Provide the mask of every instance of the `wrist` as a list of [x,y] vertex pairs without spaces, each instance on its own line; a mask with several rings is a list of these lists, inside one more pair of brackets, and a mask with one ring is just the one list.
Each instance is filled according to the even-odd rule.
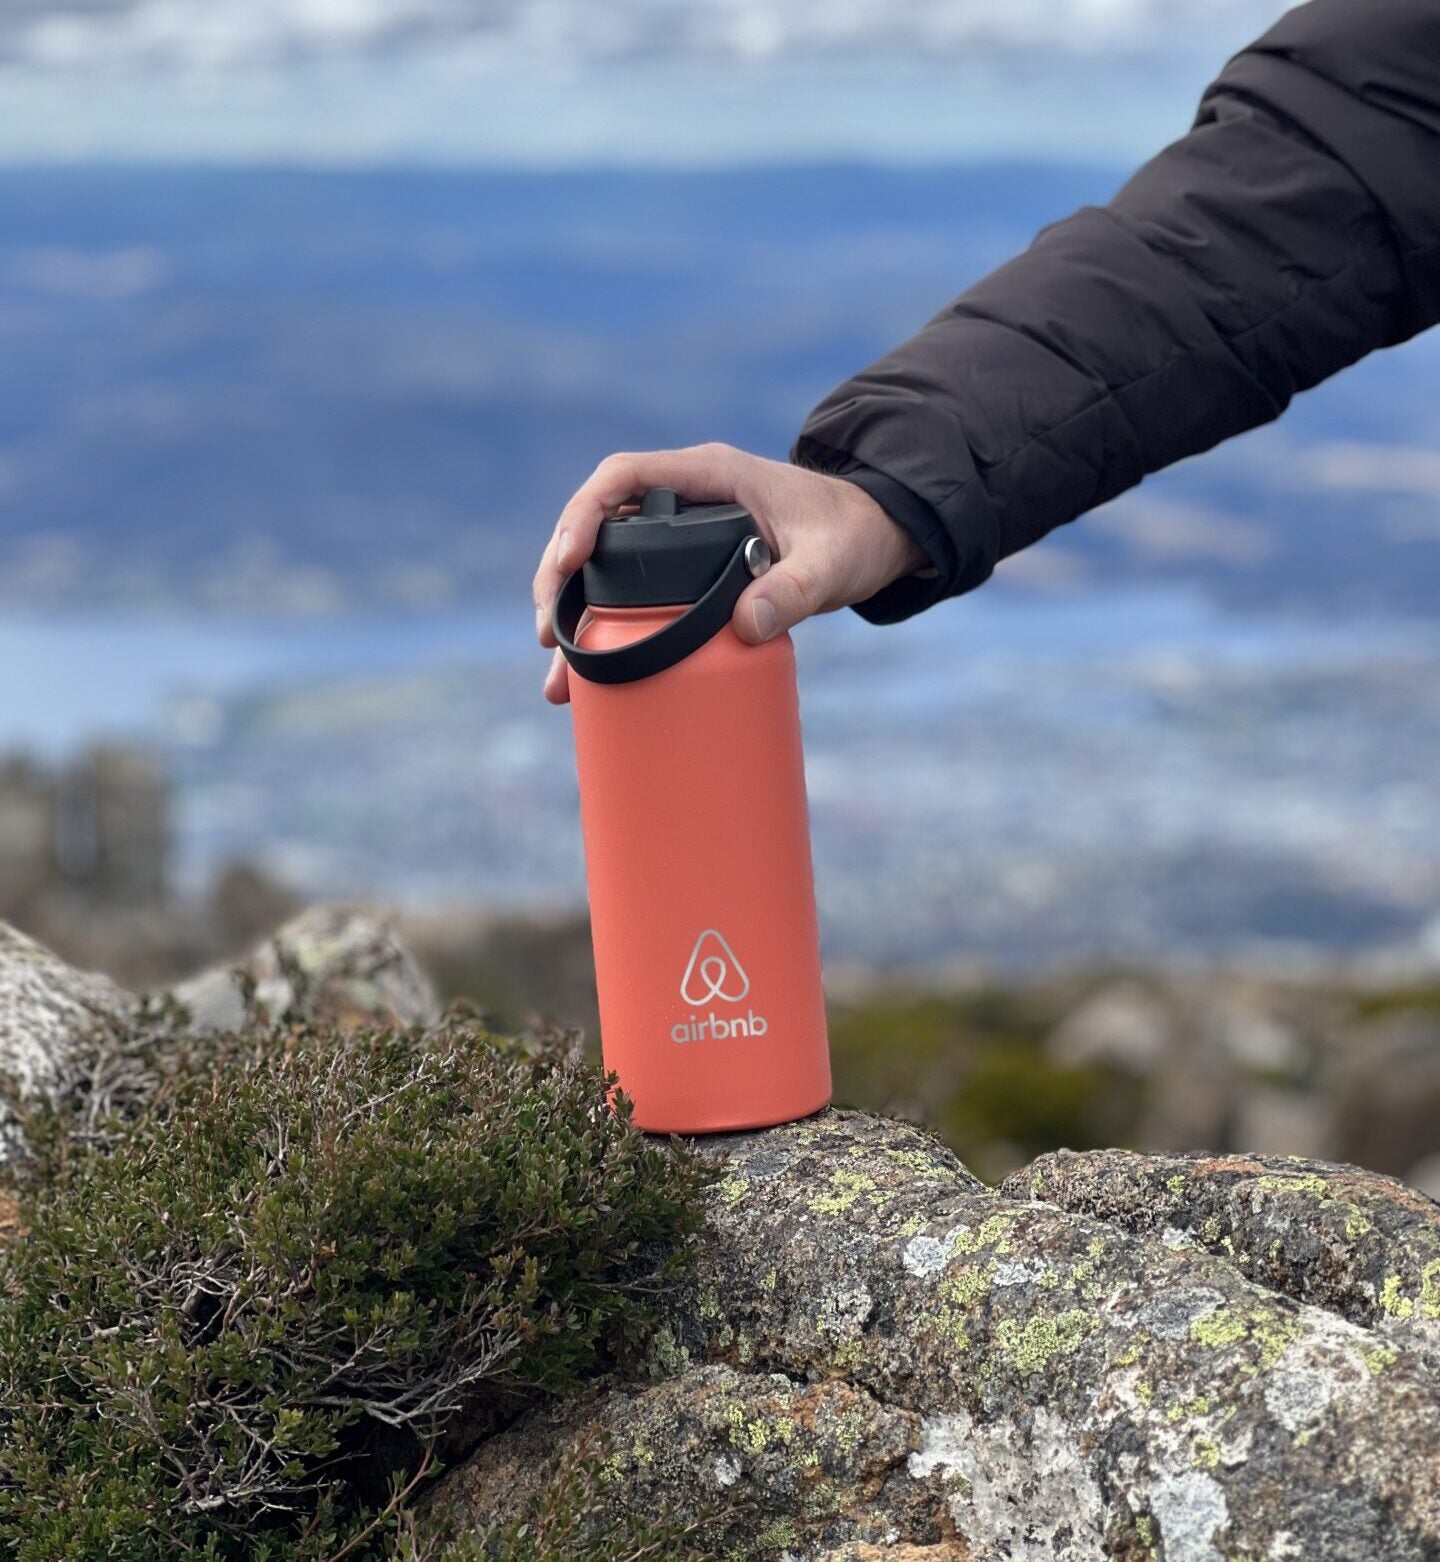
[[927,571],[931,566],[926,551],[900,522],[896,520],[866,488],[841,476],[836,479],[846,491],[845,504],[866,538],[873,556],[882,569],[887,582]]

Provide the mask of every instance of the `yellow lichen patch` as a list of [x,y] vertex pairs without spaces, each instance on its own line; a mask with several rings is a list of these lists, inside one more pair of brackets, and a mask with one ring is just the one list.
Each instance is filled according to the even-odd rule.
[[1237,1343],[1245,1338],[1247,1331],[1245,1317],[1232,1309],[1223,1308],[1191,1323],[1190,1336],[1196,1343],[1213,1347],[1221,1347]]
[[1008,1230],[1016,1216],[1010,1213],[998,1213],[985,1219],[977,1229],[963,1226],[956,1229],[951,1238],[950,1251],[951,1257],[974,1253],[985,1247],[992,1247],[997,1254],[1006,1254],[1011,1251]]
[[1268,1191],[1291,1193],[1306,1193],[1321,1199],[1329,1199],[1334,1197],[1333,1189],[1322,1177],[1312,1174],[1286,1175],[1269,1174],[1257,1177],[1255,1185]]
[[727,1410],[726,1417],[729,1427],[729,1437],[732,1444],[754,1455],[762,1453],[770,1442],[770,1432],[762,1418],[747,1419],[743,1407],[733,1403]]
[[1379,1298],[1379,1305],[1388,1314],[1398,1319],[1407,1320],[1413,1316],[1415,1308],[1414,1301],[1403,1294],[1403,1283],[1399,1274],[1391,1274],[1385,1280]]
[[1206,1396],[1199,1396],[1189,1401],[1173,1405],[1166,1411],[1166,1420],[1172,1423],[1198,1416],[1208,1415],[1213,1407],[1211,1402]]
[[1176,1173],[1167,1178],[1167,1188],[1172,1195],[1178,1197],[1184,1193],[1187,1185],[1187,1179],[1183,1173]]
[[748,1196],[751,1186],[747,1179],[738,1174],[732,1173],[721,1180],[715,1187],[715,1197],[728,1207],[732,1208]]
[[919,1149],[886,1148],[882,1153],[887,1161],[929,1178],[940,1178],[947,1175],[947,1168],[938,1163],[935,1154]]
[[1398,1358],[1397,1352],[1385,1346],[1363,1346],[1360,1350],[1361,1359],[1372,1376],[1377,1376],[1390,1368]]
[[966,1307],[990,1288],[990,1269],[966,1264],[949,1272],[938,1288],[938,1294],[944,1299]]
[[665,1378],[677,1376],[690,1365],[691,1359],[688,1348],[679,1343],[669,1325],[662,1325],[652,1337],[644,1363],[645,1375],[652,1378]]
[[1279,1358],[1298,1331],[1298,1323],[1275,1309],[1257,1305],[1246,1313],[1233,1308],[1222,1308],[1192,1323],[1189,1336],[1195,1343],[1213,1347],[1223,1347],[1249,1341],[1257,1345],[1260,1370],[1268,1370]]
[[1041,1372],[1056,1355],[1070,1353],[1099,1326],[1098,1320],[1088,1311],[1073,1310],[1057,1314],[1033,1316],[1022,1323],[1015,1319],[1003,1319],[997,1330],[997,1339],[1002,1351],[1018,1371],[1026,1375]]
[[1436,1259],[1427,1264],[1422,1272],[1420,1303],[1420,1311],[1423,1318],[1430,1320],[1440,1319],[1440,1259]]
[[1347,1240],[1355,1241],[1373,1231],[1373,1223],[1369,1218],[1358,1206],[1350,1205],[1347,1209],[1344,1231]]
[[1207,1438],[1201,1437],[1196,1439],[1193,1448],[1195,1464],[1201,1468],[1212,1471],[1218,1467],[1221,1461],[1221,1452],[1218,1444]]
[[1135,1528],[1137,1537],[1144,1548],[1147,1556],[1152,1559],[1156,1556],[1155,1543],[1152,1522],[1149,1515],[1138,1515],[1135,1521]]
[[876,1194],[880,1191],[873,1178],[866,1174],[840,1170],[830,1172],[829,1181],[835,1192],[818,1195],[807,1203],[807,1207],[811,1213],[829,1215],[842,1213],[854,1206],[864,1194]]
[[847,1458],[853,1459],[866,1431],[866,1416],[860,1410],[845,1411],[839,1418],[835,1430],[836,1442]]

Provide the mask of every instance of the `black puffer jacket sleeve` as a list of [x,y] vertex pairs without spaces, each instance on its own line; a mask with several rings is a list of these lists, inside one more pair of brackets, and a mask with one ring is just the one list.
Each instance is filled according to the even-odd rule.
[[1042,232],[1030,249],[974,286],[909,340],[829,395],[808,419],[792,455],[797,462],[850,477],[866,489],[924,546],[934,572],[900,581],[859,607],[874,622],[894,621],[983,582],[999,560],[1139,482],[1144,475],[1278,415],[1293,396],[1376,348],[1400,342],[1440,319],[1440,0],[1311,0],[1231,61],[1205,95],[1193,131],[1145,166],[1105,208],[1087,208]]

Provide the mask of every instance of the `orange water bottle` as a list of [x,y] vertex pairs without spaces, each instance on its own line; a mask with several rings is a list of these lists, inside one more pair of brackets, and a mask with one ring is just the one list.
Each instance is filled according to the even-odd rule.
[[590,562],[568,579],[555,605],[554,632],[570,666],[570,683],[604,1060],[633,1102],[636,1125],[650,1131],[690,1134],[758,1127],[807,1116],[829,1102],[830,1078],[793,649],[788,634],[751,647],[734,635],[730,615],[743,588],[771,565],[770,550],[749,513],[736,504],[687,505],[668,489],[647,492],[637,514],[603,522]]

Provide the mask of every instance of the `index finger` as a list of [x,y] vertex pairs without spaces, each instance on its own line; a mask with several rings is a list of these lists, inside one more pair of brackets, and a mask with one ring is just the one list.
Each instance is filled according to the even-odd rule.
[[724,445],[704,445],[677,450],[613,454],[600,463],[563,509],[534,578],[533,591],[541,643],[554,646],[550,618],[554,601],[566,577],[590,557],[600,524],[627,501],[654,487],[671,487],[688,498],[725,501],[735,497],[735,451]]

